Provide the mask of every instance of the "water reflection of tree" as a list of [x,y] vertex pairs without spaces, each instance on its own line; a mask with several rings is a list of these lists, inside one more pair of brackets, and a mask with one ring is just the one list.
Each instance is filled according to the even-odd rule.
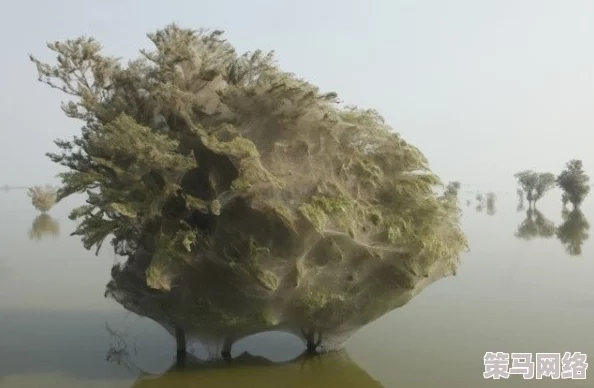
[[42,239],[44,235],[50,235],[55,238],[59,236],[60,230],[59,223],[48,214],[41,214],[36,217],[32,223],[31,229],[29,232],[29,238],[32,240],[36,240],[38,241]]
[[529,208],[526,214],[526,219],[519,225],[515,237],[528,240],[538,237],[547,238],[553,237],[556,231],[554,223],[548,219],[538,210]]
[[312,356],[305,353],[288,362],[273,362],[261,356],[255,356],[246,352],[228,361],[205,361],[188,352],[183,360],[178,359],[165,373],[155,374],[145,371],[130,361],[131,352],[126,341],[126,334],[106,326],[111,338],[107,361],[120,365],[138,377],[132,387],[137,388],[167,387],[172,388],[196,387],[199,380],[201,386],[221,386],[288,387],[323,387],[334,386],[360,388],[379,388],[383,386],[355,364],[344,350],[323,355]]
[[489,192],[486,197],[486,202],[487,214],[490,215],[494,215],[496,212],[496,208],[495,204],[496,198],[497,198],[495,193]]
[[571,255],[581,255],[582,251],[582,245],[589,237],[588,231],[590,226],[588,221],[582,211],[578,208],[571,211],[564,209],[562,215],[564,222],[556,229],[556,235],[559,240],[565,247],[567,253]]
[[132,374],[139,376],[149,375],[150,374],[140,368],[130,360],[131,351],[135,356],[137,353],[135,343],[133,348],[130,348],[126,339],[127,333],[112,328],[106,323],[106,329],[110,336],[109,350],[106,356],[106,361],[125,367]]

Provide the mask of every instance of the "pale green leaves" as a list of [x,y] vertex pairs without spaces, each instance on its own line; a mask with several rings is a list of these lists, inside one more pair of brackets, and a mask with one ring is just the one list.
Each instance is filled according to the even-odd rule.
[[[339,106],[337,93],[320,91],[316,86],[278,68],[273,54],[257,50],[239,56],[219,31],[193,31],[172,25],[148,35],[155,49],[142,51],[142,57],[124,66],[118,60],[101,55],[101,46],[89,37],[48,45],[60,58],[53,66],[32,58],[43,82],[78,98],[64,105],[65,114],[85,122],[80,135],[72,140],[55,142],[62,154],[49,154],[52,160],[70,169],[61,175],[63,184],[58,198],[87,191],[88,203],[71,214],[81,222],[75,234],[82,235],[85,246],[98,246],[111,233],[117,241],[144,242],[154,248],[154,256],[147,274],[151,283],[166,289],[179,262],[189,263],[201,253],[230,264],[233,259],[214,249],[214,225],[220,230],[237,230],[238,239],[248,238],[260,231],[286,226],[288,235],[307,236],[312,231],[338,230],[354,239],[397,245],[427,256],[454,255],[467,243],[458,223],[458,208],[453,194],[442,199],[434,193],[441,180],[429,170],[425,156],[388,126],[378,111]],[[257,263],[247,273],[273,289],[277,280]],[[258,214],[259,219],[243,219],[243,214]],[[266,229],[256,222],[271,223]],[[228,241],[227,248],[237,241]]]
[[574,207],[579,207],[590,191],[589,178],[585,173],[583,169],[583,165],[581,160],[571,160],[566,164],[566,168],[556,179],[557,186],[563,190],[563,197],[564,203],[571,202]]
[[137,215],[135,211],[133,210],[132,206],[120,203],[111,203],[111,208],[119,214],[129,218],[135,218]]

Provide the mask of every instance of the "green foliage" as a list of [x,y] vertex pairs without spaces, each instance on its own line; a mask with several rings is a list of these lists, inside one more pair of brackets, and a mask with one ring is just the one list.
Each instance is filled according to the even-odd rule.
[[571,160],[566,165],[566,169],[562,171],[560,175],[556,179],[556,183],[563,191],[562,201],[565,206],[570,201],[575,208],[580,206],[589,192],[590,191],[589,178],[583,170],[582,160]]
[[562,213],[564,222],[557,228],[556,233],[559,240],[565,247],[567,253],[574,256],[581,255],[583,242],[584,243],[589,237],[588,231],[590,227],[589,223],[583,213],[579,208],[575,208],[571,212],[565,211]]
[[28,189],[27,194],[31,198],[33,206],[38,210],[44,213],[48,212],[54,205],[56,203],[57,199],[56,189],[49,185],[44,187],[40,186],[35,186]]
[[[47,44],[57,56],[57,64],[44,64],[32,56],[42,82],[74,97],[62,107],[67,116],[84,122],[80,134],[69,141],[56,140],[61,152],[47,154],[56,163],[66,167],[58,196],[60,200],[74,193],[87,193],[87,204],[73,211],[70,218],[81,220],[74,234],[80,235],[86,248],[99,247],[109,235],[118,253],[127,254],[140,246],[152,252],[154,267],[146,270],[153,283],[170,264],[171,257],[225,257],[223,250],[252,238],[260,229],[248,211],[257,205],[264,219],[279,219],[288,231],[307,224],[312,234],[337,229],[354,236],[365,235],[380,236],[378,243],[392,243],[419,253],[428,261],[456,257],[467,244],[459,225],[459,212],[448,196],[435,196],[434,189],[442,182],[431,172],[423,154],[384,123],[377,111],[339,106],[335,93],[321,93],[318,88],[278,68],[271,53],[256,52],[239,55],[221,36],[222,31],[194,31],[171,25],[148,36],[155,48],[126,65],[101,53],[101,45],[90,37]],[[213,230],[227,237],[222,245]],[[260,242],[269,240],[259,235]]]
[[530,205],[534,204],[543,197],[545,193],[555,187],[555,176],[550,173],[538,173],[531,170],[525,170],[517,173],[513,176],[516,178],[521,189],[525,194]]
[[461,185],[459,181],[454,181],[449,183],[448,183],[445,189],[444,195],[453,197],[457,198],[458,196]]
[[311,222],[318,231],[323,231],[326,225],[327,215],[338,214],[348,215],[350,208],[353,204],[352,202],[346,199],[337,197],[313,196],[308,202],[301,205],[300,210],[305,217]]
[[569,195],[567,193],[563,193],[562,196],[562,204],[564,208],[566,207],[569,202]]

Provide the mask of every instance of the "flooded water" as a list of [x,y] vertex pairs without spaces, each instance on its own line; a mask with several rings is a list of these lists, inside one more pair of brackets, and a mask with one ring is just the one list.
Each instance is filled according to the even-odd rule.
[[[461,193],[463,222],[472,250],[464,255],[457,276],[444,279],[432,285],[406,306],[390,313],[364,328],[349,341],[345,352],[311,359],[298,358],[304,346],[288,334],[255,335],[238,342],[233,349],[232,355],[242,357],[231,365],[209,367],[189,359],[195,366],[177,372],[174,364],[175,342],[161,327],[149,320],[132,315],[103,295],[115,258],[107,244],[98,257],[82,248],[78,238],[69,236],[75,225],[66,217],[76,201],[70,200],[55,207],[48,217],[41,217],[31,205],[24,190],[0,191],[0,383],[0,387],[168,387],[172,388],[191,387],[473,387],[491,386],[524,387],[591,386],[594,375],[585,380],[527,380],[515,375],[506,380],[483,380],[483,357],[486,352],[580,352],[594,356],[594,247],[583,220],[594,219],[594,207],[587,200],[583,207],[583,215],[574,213],[562,215],[559,192],[550,192],[538,205],[539,212],[518,211],[515,188],[499,191],[494,208],[477,209],[473,193]],[[197,358],[203,357],[207,350],[197,346],[190,348]],[[271,367],[266,360],[282,362]]]

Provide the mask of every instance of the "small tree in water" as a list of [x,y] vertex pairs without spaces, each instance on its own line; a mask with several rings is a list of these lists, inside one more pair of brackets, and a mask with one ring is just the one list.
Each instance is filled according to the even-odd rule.
[[545,193],[555,187],[555,176],[551,173],[539,173],[529,170],[516,173],[514,176],[518,181],[519,186],[525,194],[530,208],[535,207],[537,201],[543,197]]
[[31,198],[33,206],[38,210],[44,213],[48,212],[54,205],[57,200],[57,190],[53,187],[48,185],[44,187],[42,186],[36,186],[29,188],[27,194]]
[[590,191],[589,178],[583,170],[582,160],[571,160],[566,164],[566,168],[556,179],[556,185],[563,190],[562,200],[564,207],[569,201],[573,206],[574,208],[578,208],[582,203]]
[[447,184],[445,191],[445,195],[451,195],[456,197],[458,196],[461,185],[460,182],[456,181],[454,181]]

